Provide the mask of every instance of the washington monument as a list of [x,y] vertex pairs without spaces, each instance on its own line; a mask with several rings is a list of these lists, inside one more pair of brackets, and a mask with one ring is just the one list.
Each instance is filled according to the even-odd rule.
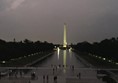
[[67,25],[68,24],[64,23],[64,27],[63,40],[63,48],[67,48]]
[[67,25],[68,24],[64,23],[64,27],[63,36],[63,44],[64,45],[60,46],[60,50],[61,49],[65,50],[70,48],[67,44]]

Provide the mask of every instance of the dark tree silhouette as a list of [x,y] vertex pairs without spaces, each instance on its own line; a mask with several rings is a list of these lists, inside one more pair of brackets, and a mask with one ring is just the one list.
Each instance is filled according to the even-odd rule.
[[0,40],[0,58],[1,62],[3,60],[9,60],[15,58],[26,56],[28,56],[30,54],[38,52],[43,52],[52,51],[54,47],[55,46],[51,43],[45,42],[47,41],[43,42],[38,41],[34,42],[27,39],[26,39],[22,42],[23,41],[17,42],[12,41],[14,42],[7,42],[3,40]]
[[110,39],[108,39],[102,40],[102,41],[98,43],[99,42],[93,42],[95,43],[91,44],[87,42],[83,42],[79,43],[76,45],[72,45],[73,48],[81,52],[84,52],[98,55],[99,56],[106,57],[104,58],[115,60],[113,61],[118,61],[118,38],[114,38],[114,37]]

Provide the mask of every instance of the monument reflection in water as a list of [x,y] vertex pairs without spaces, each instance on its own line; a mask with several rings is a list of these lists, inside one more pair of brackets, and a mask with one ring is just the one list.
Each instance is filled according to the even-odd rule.
[[64,69],[64,73],[66,73],[66,66],[67,66],[66,62],[67,58],[66,59],[67,54],[67,50],[63,50],[63,63]]
[[60,53],[60,49],[58,48],[57,47],[57,51],[58,61],[59,59]]

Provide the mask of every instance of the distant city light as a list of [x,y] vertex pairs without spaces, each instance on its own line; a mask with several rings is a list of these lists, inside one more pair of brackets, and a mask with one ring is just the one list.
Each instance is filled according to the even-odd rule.
[[111,60],[108,61],[111,62]]
[[100,60],[102,57],[99,57]]
[[118,62],[115,64],[118,65]]
[[60,50],[58,46],[57,51],[58,59],[59,61],[59,58]]
[[72,48],[71,49],[70,47],[69,52],[72,52]]
[[106,60],[106,58],[103,58],[103,60]]
[[7,61],[2,61],[3,64],[7,63],[5,62]]

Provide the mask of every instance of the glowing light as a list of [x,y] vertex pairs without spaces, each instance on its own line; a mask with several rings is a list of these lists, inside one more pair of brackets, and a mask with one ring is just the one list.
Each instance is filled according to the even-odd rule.
[[64,35],[63,46],[64,47],[66,48],[67,46],[67,41],[66,34],[66,30],[67,26],[65,22],[64,25]]
[[5,62],[7,61],[2,61],[3,64],[7,63]]
[[70,48],[69,51],[70,60],[71,60],[72,54],[72,48]]
[[63,53],[63,61],[64,69],[64,73],[66,73],[66,68],[65,70],[66,66],[66,50],[64,50]]
[[108,62],[112,62],[110,59]]
[[70,54],[72,52],[72,48],[70,48],[69,50]]
[[100,60],[102,57],[99,57]]
[[103,58],[103,60],[106,60],[106,58]]
[[115,64],[118,65],[118,63]]
[[59,58],[60,50],[58,46],[57,51],[58,59],[59,61]]

